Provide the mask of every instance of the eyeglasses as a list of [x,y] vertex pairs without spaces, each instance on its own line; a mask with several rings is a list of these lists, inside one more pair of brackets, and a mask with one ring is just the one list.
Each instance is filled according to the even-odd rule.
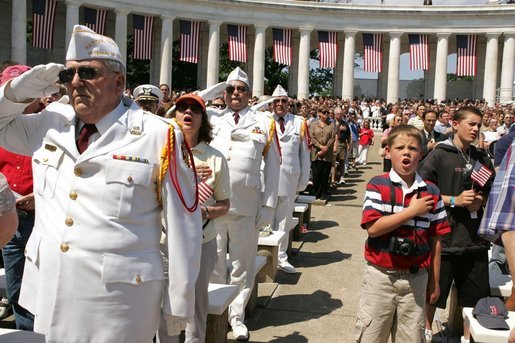
[[289,101],[286,99],[274,99],[274,103],[286,103]]
[[328,111],[324,110],[326,111],[321,111],[322,114],[329,114],[329,111]]
[[61,83],[67,83],[71,82],[76,74],[78,74],[79,78],[83,80],[92,80],[100,76],[100,72],[99,69],[87,66],[81,66],[77,68],[68,68],[61,71],[58,75],[59,79]]
[[188,103],[182,102],[176,105],[176,109],[180,112],[184,112],[188,109],[195,113],[202,113],[203,109],[202,106],[197,103]]
[[238,93],[243,93],[247,91],[247,88],[243,86],[230,86],[226,87],[226,92],[230,93],[230,94],[234,93],[235,89]]
[[220,108],[224,108],[226,107],[225,104],[213,104],[210,106],[218,108],[222,109]]

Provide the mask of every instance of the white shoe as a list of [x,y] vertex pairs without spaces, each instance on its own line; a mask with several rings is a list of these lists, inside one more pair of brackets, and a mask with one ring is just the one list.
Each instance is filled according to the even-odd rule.
[[232,326],[233,336],[236,340],[241,341],[243,341],[248,340],[249,336],[249,332],[247,328],[244,324],[240,322],[236,322],[234,326]]
[[346,182],[344,178],[345,177],[341,177],[337,184],[340,185],[341,184],[345,184]]
[[7,298],[3,297],[2,297],[0,301],[0,320],[3,319],[4,319],[9,316],[12,312],[12,306],[9,302]]
[[426,329],[425,330],[425,341],[426,343],[430,343],[432,342],[432,338],[433,334],[432,330]]
[[297,273],[296,269],[287,261],[283,262],[280,262],[278,265],[278,269],[284,271],[284,272],[289,274],[293,274]]

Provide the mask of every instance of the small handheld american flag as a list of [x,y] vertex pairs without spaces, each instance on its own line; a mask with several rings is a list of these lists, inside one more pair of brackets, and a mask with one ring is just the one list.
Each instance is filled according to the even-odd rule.
[[199,180],[198,188],[199,190],[199,199],[200,205],[203,205],[211,196],[214,192],[213,188],[208,185],[204,180]]
[[481,187],[484,187],[490,178],[492,176],[493,172],[481,163],[477,160],[472,171],[471,176],[472,181],[476,183]]

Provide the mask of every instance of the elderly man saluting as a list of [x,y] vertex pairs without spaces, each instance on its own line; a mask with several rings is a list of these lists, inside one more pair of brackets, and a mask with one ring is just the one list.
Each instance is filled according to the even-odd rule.
[[[255,258],[257,253],[258,233],[259,228],[272,223],[274,210],[277,203],[277,195],[280,161],[274,132],[275,128],[274,121],[270,118],[249,108],[248,103],[251,93],[247,76],[239,67],[229,74],[224,94],[227,108],[219,114],[211,111],[211,120],[214,138],[210,145],[224,154],[228,162],[231,193],[229,214],[214,221],[217,233],[218,261],[211,282],[226,283],[227,279],[226,254],[228,250],[232,266],[228,283],[240,286],[240,292],[229,308],[229,323],[232,328],[234,337],[239,340],[247,339],[249,334],[244,322],[245,308],[251,293],[255,277]],[[261,184],[261,161],[264,161],[263,177],[264,185]]]
[[[37,210],[34,229],[26,247],[26,261],[19,303],[35,315],[34,330],[45,335],[48,342],[151,342],[158,327],[162,308],[170,334],[175,334],[185,327],[194,310],[194,286],[199,268],[201,237],[201,220],[195,197],[191,171],[182,159],[183,135],[175,124],[169,126],[158,117],[147,115],[133,102],[122,102],[122,93],[125,87],[125,67],[118,48],[112,39],[97,34],[86,27],[77,25],[74,29],[66,57],[66,67],[53,63],[37,66],[0,88],[0,145],[18,154],[33,155],[34,191]],[[55,83],[58,79],[66,85],[71,105],[53,103],[37,115],[19,115],[34,98],[55,92]],[[163,291],[163,271],[159,246],[161,234],[161,211],[168,234],[170,285]],[[161,151],[167,150],[166,158],[161,162]]]

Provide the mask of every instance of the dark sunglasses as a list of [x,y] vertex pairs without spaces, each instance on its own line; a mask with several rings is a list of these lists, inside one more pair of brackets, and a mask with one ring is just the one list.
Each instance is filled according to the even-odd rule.
[[226,88],[226,92],[230,93],[230,94],[234,93],[234,92],[236,89],[238,93],[242,93],[247,91],[247,88],[243,86],[229,86],[227,87]]
[[274,103],[286,103],[289,101],[286,99],[274,99]]
[[322,114],[329,114],[329,111],[321,111]]
[[72,81],[76,73],[78,74],[80,79],[87,80],[91,80],[96,78],[100,76],[100,71],[96,68],[85,66],[81,66],[77,68],[68,68],[61,71],[58,75],[59,79],[61,83],[68,83]]
[[226,107],[225,104],[213,104],[210,106],[214,107],[219,108],[224,108]]
[[191,104],[189,103],[182,102],[176,105],[176,109],[180,112],[184,112],[188,109],[195,113],[202,113],[203,108],[202,107],[202,106],[196,103]]

